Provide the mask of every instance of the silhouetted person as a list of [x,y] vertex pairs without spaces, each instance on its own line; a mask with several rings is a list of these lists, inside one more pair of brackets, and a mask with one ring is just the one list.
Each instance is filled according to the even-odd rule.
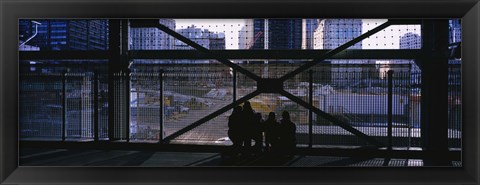
[[233,151],[236,155],[240,150],[242,145],[242,128],[241,130],[242,125],[241,121],[242,113],[242,106],[238,106],[233,109],[232,113],[229,117],[228,124],[229,129],[228,132],[228,136],[232,142],[233,144]]
[[263,121],[261,113],[256,113],[254,118],[252,134],[253,134],[253,140],[255,141],[255,145],[254,146],[255,152],[262,152],[263,144],[263,131],[262,124],[263,126]]
[[279,135],[282,151],[284,154],[288,155],[292,155],[294,150],[296,146],[296,125],[292,122],[290,118],[290,114],[286,111],[285,110],[282,114],[282,119],[280,123],[280,127],[279,131],[280,135]]
[[251,147],[253,135],[253,127],[255,114],[253,110],[249,101],[246,101],[243,106],[242,114],[241,118],[242,126],[242,133],[243,153],[247,153],[251,152]]
[[279,146],[278,145],[278,134],[279,124],[276,119],[275,117],[276,117],[274,112],[270,112],[268,116],[268,118],[264,123],[265,141],[265,145],[266,151],[271,152],[275,145]]

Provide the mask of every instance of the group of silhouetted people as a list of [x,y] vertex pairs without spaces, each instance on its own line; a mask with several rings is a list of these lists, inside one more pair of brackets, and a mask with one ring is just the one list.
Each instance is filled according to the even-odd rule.
[[[296,139],[295,135],[296,131],[296,125],[290,120],[290,115],[286,110],[282,114],[282,118],[279,123],[274,112],[269,113],[267,120],[263,121],[261,113],[255,113],[251,106],[250,102],[246,101],[242,107],[238,106],[234,108],[232,113],[229,118],[228,123],[229,130],[228,131],[228,135],[233,144],[233,149],[236,155],[237,153],[245,154],[252,154],[264,152],[291,155],[296,145]],[[254,145],[252,147],[252,141],[254,141]]]

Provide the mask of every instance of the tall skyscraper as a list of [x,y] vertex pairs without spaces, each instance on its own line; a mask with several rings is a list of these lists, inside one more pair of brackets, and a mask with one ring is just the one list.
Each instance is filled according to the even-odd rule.
[[[239,49],[243,50],[248,49],[250,49],[254,44],[255,36],[252,34],[254,34],[253,27],[253,20],[251,19],[246,19],[244,24],[246,24],[239,31]],[[262,34],[263,33],[259,33],[256,38],[260,37],[260,34]]]
[[417,34],[409,32],[400,37],[400,43],[399,41],[400,49],[421,49],[421,43],[422,45],[421,37]]
[[269,32],[266,27],[265,23],[265,19],[253,19],[253,20],[249,29],[246,30],[253,33],[253,41],[250,41],[254,43],[249,43],[249,48],[246,49],[265,49],[265,35]]
[[[301,19],[253,19],[253,27],[250,28],[250,31],[253,31],[253,45],[250,46],[250,49],[302,49],[302,41],[304,35],[303,20]],[[264,44],[267,43],[267,45]]]
[[[362,19],[322,19],[319,23],[315,31],[314,46],[315,49],[334,49],[359,36],[362,34]],[[348,48],[351,49],[362,49],[362,45],[360,41],[354,45]]]
[[315,46],[314,39],[314,34],[316,29],[318,28],[320,19],[303,19],[302,26],[304,29],[302,37],[302,49],[314,49],[314,44]]
[[[35,47],[37,47],[41,50],[106,50],[108,47],[108,20],[40,20],[36,22],[42,23],[38,27],[37,35],[26,44]],[[23,42],[35,34],[35,25],[29,20],[19,20],[20,42]]]
[[[461,41],[461,19],[453,19],[449,20],[449,43],[460,43]],[[459,46],[450,46],[449,49],[452,49],[452,53],[451,54],[456,58],[461,58],[461,45],[457,45]],[[460,60],[452,60],[448,62],[456,63],[460,63],[462,61]]]
[[[130,28],[130,49],[133,50],[175,50],[175,39],[171,36],[156,28]],[[175,20],[171,19],[160,19],[158,23],[162,24],[172,30],[175,30]]]
[[461,41],[461,19],[451,19],[453,20],[449,20],[449,30],[450,28],[449,34],[450,32],[449,39],[450,43],[462,42]]

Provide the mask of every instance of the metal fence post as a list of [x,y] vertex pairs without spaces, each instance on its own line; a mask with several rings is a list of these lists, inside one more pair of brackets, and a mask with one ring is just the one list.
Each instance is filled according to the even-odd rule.
[[62,141],[65,141],[66,137],[66,103],[66,73],[65,71],[62,75],[62,109]]
[[388,150],[392,150],[392,120],[393,122],[392,115],[392,106],[393,101],[392,97],[393,91],[392,93],[393,87],[393,70],[389,70],[388,73],[388,128],[387,132],[388,136]]
[[126,142],[129,142],[130,140],[130,100],[130,78],[129,78],[131,73],[130,72],[127,68],[127,71],[124,72],[125,85],[126,85],[125,93],[125,97],[127,100],[125,105],[126,107],[125,111],[126,111],[125,117],[126,127],[125,131],[126,135]]
[[164,108],[163,104],[164,98],[164,93],[163,80],[164,82],[163,75],[164,74],[163,70],[160,70],[159,75],[160,96],[160,113],[159,138],[160,143],[164,142],[163,141],[163,139],[164,133],[163,135],[164,130],[163,126]]
[[233,102],[235,102],[237,97],[237,92],[236,94],[237,86],[237,74],[235,69],[232,69],[233,81]]
[[94,109],[94,129],[93,128],[94,134],[94,141],[98,141],[99,139],[99,124],[98,107],[99,103],[98,102],[98,95],[99,97],[98,90],[98,74],[95,70],[94,75],[94,85],[93,89],[94,103],[93,107]]
[[[313,114],[312,110],[309,109],[309,147],[312,148],[313,144]],[[313,71],[311,70],[309,70],[309,104],[313,106]]]

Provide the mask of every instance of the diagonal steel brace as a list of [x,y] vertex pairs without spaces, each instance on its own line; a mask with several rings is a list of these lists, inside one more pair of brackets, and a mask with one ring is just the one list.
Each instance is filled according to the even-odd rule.
[[[304,71],[326,59],[339,53],[351,46],[362,40],[391,25],[392,21],[387,21],[387,22],[354,39],[335,49],[330,51],[318,58],[281,77],[279,80],[284,81]],[[296,97],[287,92],[282,89],[280,93],[292,100],[309,109],[321,116],[363,139],[379,147],[384,145],[347,124],[324,112]],[[252,98],[260,93],[258,90],[248,95],[203,118],[180,130],[165,138],[164,141],[167,142],[179,136],[217,116],[229,110],[235,106],[240,104],[240,100],[247,101],[243,98]],[[155,21],[151,26],[156,27],[198,50],[205,53],[210,54],[209,50],[185,37],[182,35]],[[216,59],[233,68],[231,65],[238,67],[238,71],[243,73],[248,76],[251,72],[233,63],[226,59]],[[254,74],[251,75],[255,75],[251,78],[258,82],[262,80],[261,78]],[[250,95],[254,95],[251,97],[246,97]],[[149,25],[144,23],[141,25]]]

